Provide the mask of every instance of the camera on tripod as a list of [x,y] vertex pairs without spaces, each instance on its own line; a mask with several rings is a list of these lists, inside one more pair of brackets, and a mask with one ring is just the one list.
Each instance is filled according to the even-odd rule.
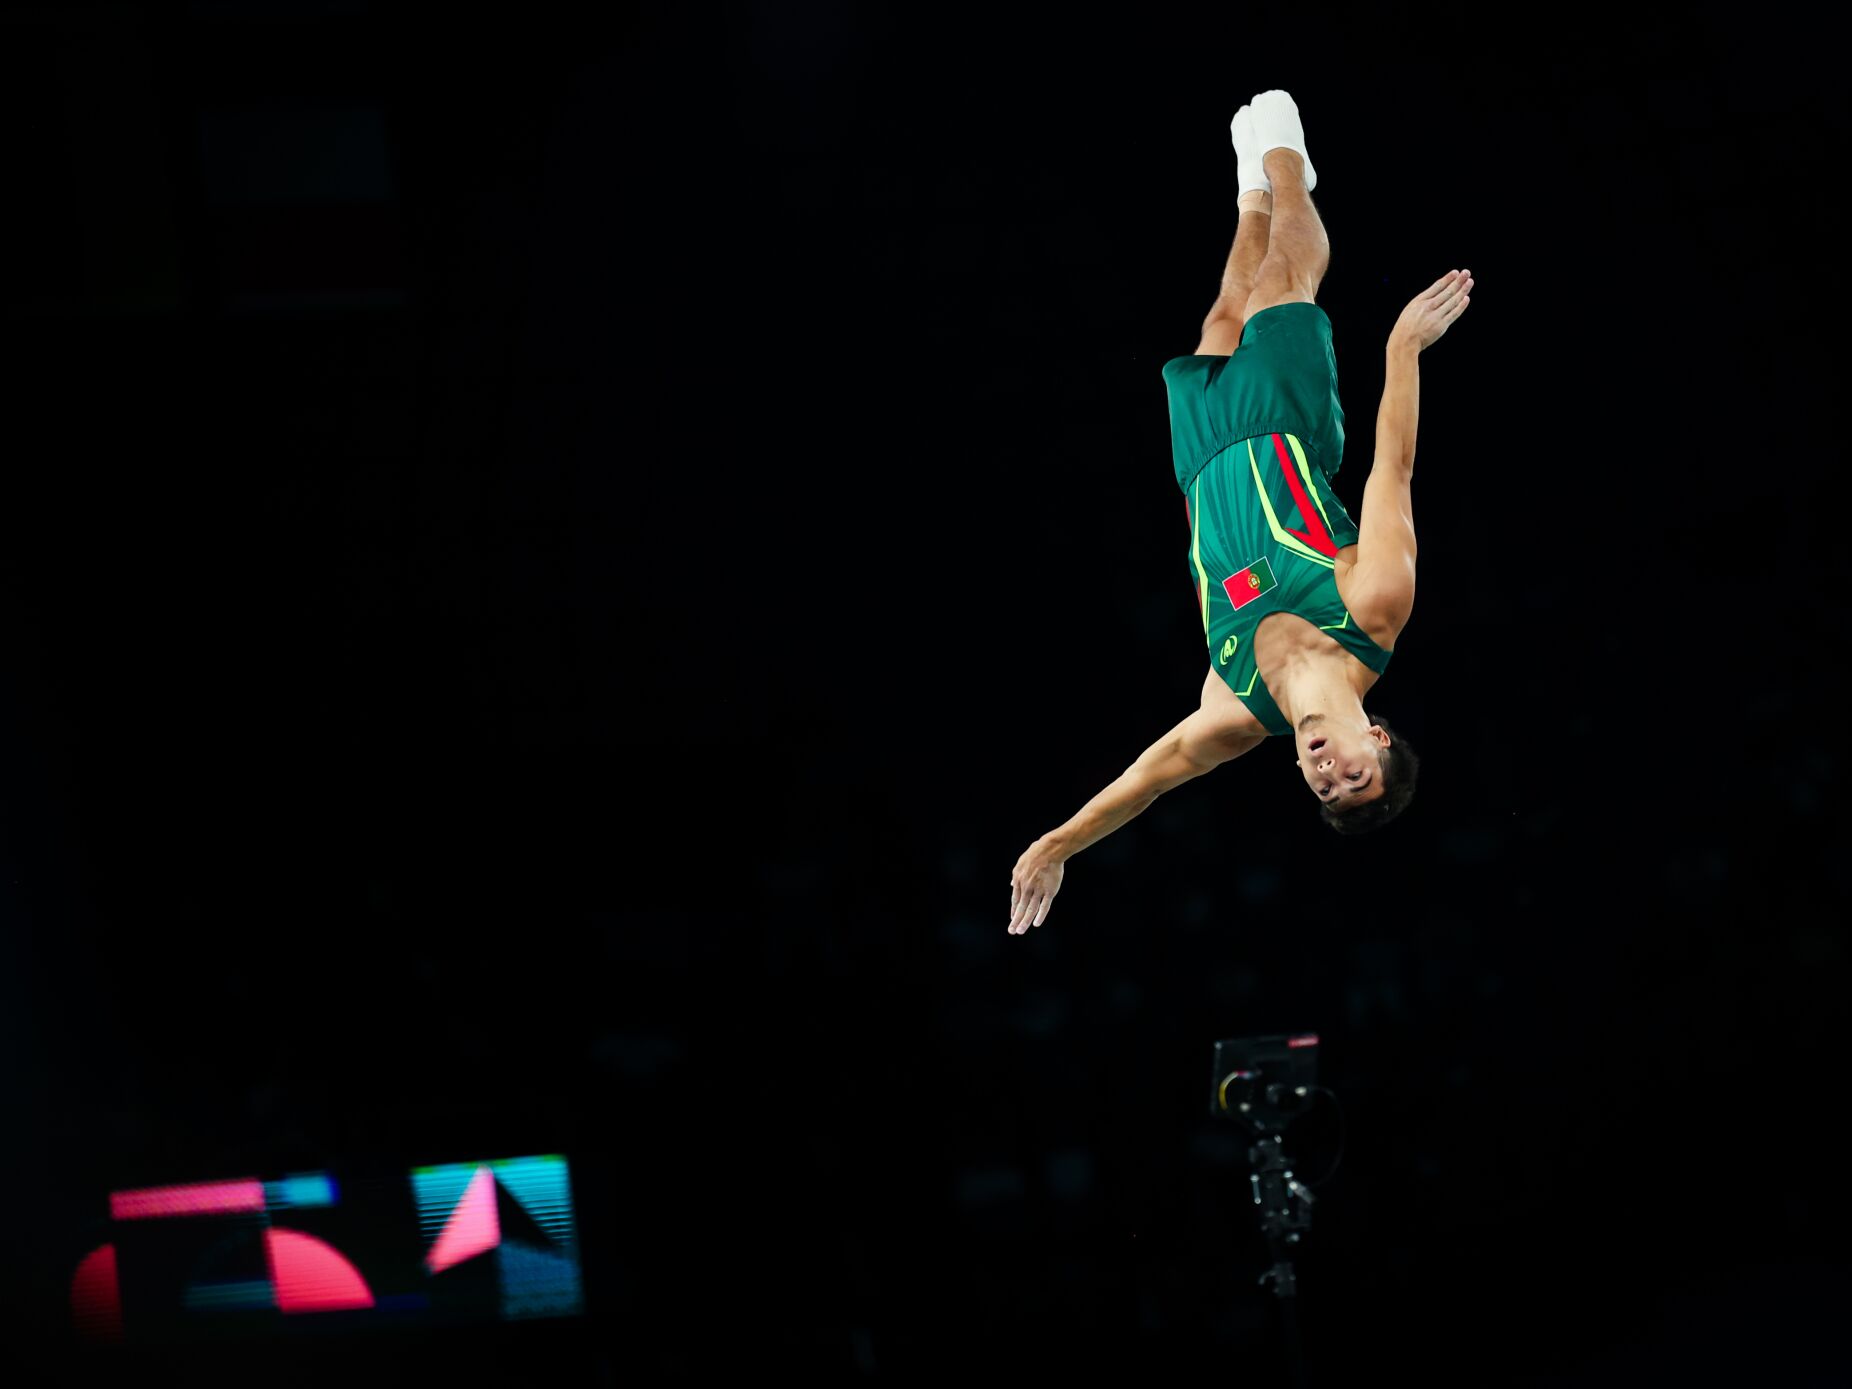
[[1311,1089],[1316,1081],[1318,1035],[1303,1034],[1220,1040],[1215,1043],[1210,1106],[1211,1118],[1231,1119],[1259,1133],[1276,1132],[1311,1106]]
[[1257,1281],[1270,1286],[1282,1311],[1295,1384],[1303,1380],[1294,1304],[1298,1286],[1291,1256],[1311,1222],[1312,1192],[1296,1178],[1281,1148],[1281,1135],[1289,1123],[1311,1107],[1316,1081],[1318,1035],[1303,1033],[1216,1041],[1211,1082],[1210,1117],[1238,1123],[1252,1136],[1248,1156],[1253,1197],[1274,1264]]

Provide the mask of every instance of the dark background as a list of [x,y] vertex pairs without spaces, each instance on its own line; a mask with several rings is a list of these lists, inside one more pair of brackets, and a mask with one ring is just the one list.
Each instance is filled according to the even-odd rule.
[[[468,1336],[193,1355],[192,1370],[246,1382],[686,1382],[789,1370],[808,1381],[1098,1374],[1282,1382],[1243,1144],[1205,1114],[1213,1040],[1315,1030],[1346,1133],[1299,1264],[1306,1355],[1316,1377],[1418,1373],[1427,1383],[1624,1384],[1752,1374],[1784,1385],[1852,1374],[1837,1115],[1847,882],[1830,831],[1846,771],[1833,639],[1838,325],[1845,320],[1836,181],[1849,131],[1834,49],[1804,22],[1726,5],[1622,22],[1611,11],[1497,21],[1480,7],[8,5],[0,18],[7,186],[8,447],[0,496],[0,1012],[14,1215],[5,1265],[18,1361],[74,1378],[146,1373],[147,1362],[75,1359],[63,1335],[69,1212],[119,1186],[564,1151],[574,1163],[590,1312]],[[1371,703],[1423,754],[1413,807],[1380,835],[1340,839],[1320,826],[1281,742],[1186,786],[1071,864],[1041,929],[1007,936],[1006,875],[1023,851],[1194,706],[1203,673],[1160,365],[1193,349],[1237,220],[1229,119],[1254,91],[1285,87],[1301,106],[1333,250],[1320,301],[1333,321],[1348,417],[1339,486],[1355,510],[1368,472],[1383,341],[1401,306],[1450,268],[1471,267],[1474,306],[1422,362],[1417,613]],[[1324,1103],[1288,1131],[1302,1176],[1337,1156],[1336,1111]]]

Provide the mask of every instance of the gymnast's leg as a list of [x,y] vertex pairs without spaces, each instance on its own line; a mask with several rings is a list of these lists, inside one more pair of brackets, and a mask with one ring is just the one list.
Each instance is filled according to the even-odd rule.
[[1261,164],[1260,151],[1255,147],[1248,107],[1241,107],[1230,127],[1238,158],[1238,177],[1241,188],[1238,198],[1238,225],[1234,242],[1224,268],[1218,295],[1202,325],[1196,355],[1231,355],[1237,348],[1247,315],[1246,305],[1255,287],[1257,274],[1268,252],[1272,199]]
[[1251,191],[1241,196],[1236,237],[1223,271],[1220,292],[1203,323],[1196,355],[1231,355],[1238,345],[1247,315],[1246,306],[1256,285],[1257,273],[1268,251],[1271,195],[1264,191]]
[[1313,302],[1329,262],[1329,240],[1310,195],[1316,176],[1304,152],[1305,141],[1296,106],[1285,92],[1273,91],[1257,95],[1253,104],[1256,143],[1261,147],[1262,165],[1272,189],[1273,204],[1267,252],[1240,315],[1244,320],[1273,305],[1295,302]]

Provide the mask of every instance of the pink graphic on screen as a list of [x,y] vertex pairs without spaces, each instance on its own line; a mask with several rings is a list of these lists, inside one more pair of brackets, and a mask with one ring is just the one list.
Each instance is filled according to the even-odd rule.
[[266,1253],[278,1309],[285,1314],[319,1312],[373,1307],[372,1293],[355,1267],[327,1242],[302,1232],[273,1227],[265,1232]]
[[267,1208],[263,1182],[250,1180],[193,1184],[142,1189],[110,1193],[111,1217],[118,1220],[166,1218],[178,1216],[240,1212],[262,1212]]
[[490,1169],[484,1165],[474,1174],[426,1259],[428,1270],[434,1274],[495,1248],[501,1243],[501,1236],[494,1178]]
[[122,1312],[118,1280],[116,1250],[114,1244],[104,1244],[85,1256],[78,1268],[72,1283],[71,1298],[74,1321],[81,1331],[98,1339],[116,1341],[122,1338]]

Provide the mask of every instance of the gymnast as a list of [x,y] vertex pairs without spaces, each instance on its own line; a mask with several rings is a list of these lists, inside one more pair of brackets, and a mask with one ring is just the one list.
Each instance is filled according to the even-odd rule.
[[1419,759],[1386,720],[1363,707],[1412,611],[1417,556],[1411,496],[1419,394],[1418,357],[1447,331],[1470,303],[1471,271],[1451,270],[1406,304],[1387,339],[1384,391],[1376,423],[1374,460],[1362,494],[1361,525],[1353,521],[1331,487],[1341,463],[1344,434],[1330,319],[1314,300],[1329,260],[1329,241],[1310,195],[1317,182],[1298,108],[1288,92],[1272,89],[1254,96],[1230,123],[1239,181],[1237,234],[1195,353],[1164,362],[1175,477],[1185,496],[1191,579],[1210,658],[1198,706],[1069,819],[1024,850],[1011,874],[1011,934],[1044,924],[1070,858],[1138,815],[1166,791],[1240,756],[1276,734],[1292,736],[1296,763],[1326,825],[1345,835],[1376,829],[1401,813],[1413,796]]

